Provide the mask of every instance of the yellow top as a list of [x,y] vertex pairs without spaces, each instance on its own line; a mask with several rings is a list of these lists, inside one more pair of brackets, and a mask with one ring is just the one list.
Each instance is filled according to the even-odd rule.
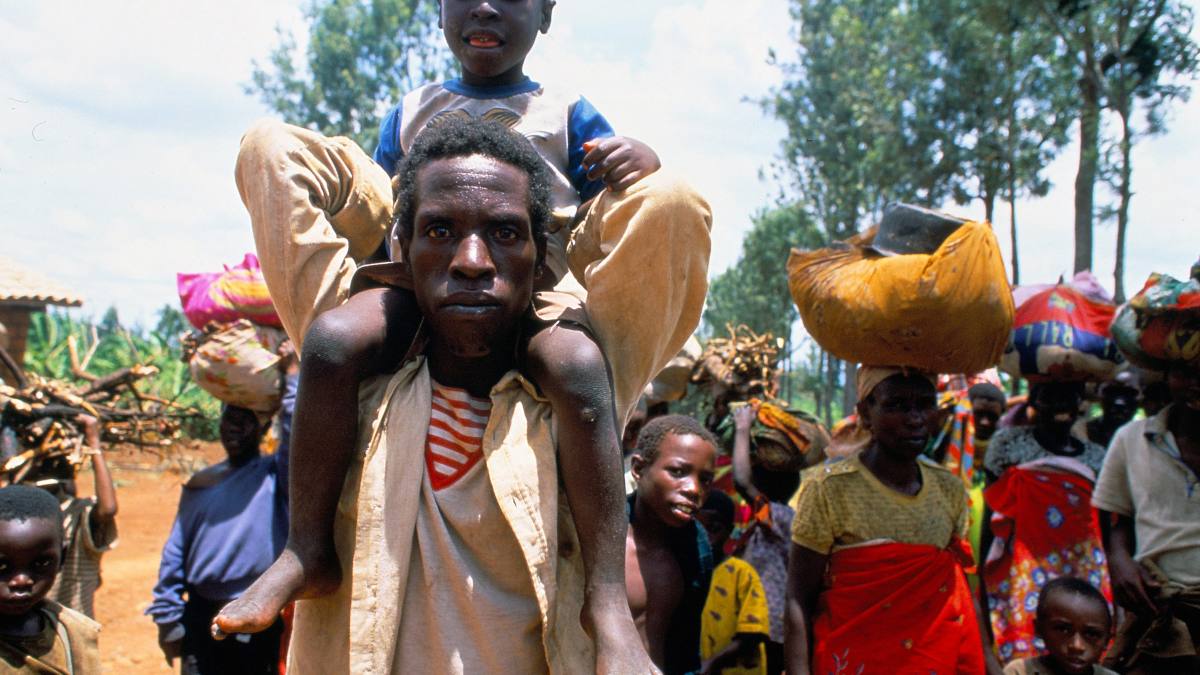
[[906,495],[884,485],[864,466],[857,456],[820,466],[804,482],[798,498],[791,536],[795,543],[823,554],[829,554],[838,549],[878,541],[933,545],[944,549],[955,535],[965,536],[968,520],[967,497],[962,481],[947,470],[930,462],[918,461],[923,485],[916,495]]
[[[761,634],[769,640],[769,622],[767,598],[759,576],[753,567],[743,560],[731,557],[719,564],[714,571],[708,596],[702,614],[701,641],[701,656],[705,662],[727,646],[737,634]],[[748,661],[742,661],[737,668],[725,668],[721,672],[726,675],[767,675],[767,666],[764,645],[760,644],[756,651],[756,656]]]

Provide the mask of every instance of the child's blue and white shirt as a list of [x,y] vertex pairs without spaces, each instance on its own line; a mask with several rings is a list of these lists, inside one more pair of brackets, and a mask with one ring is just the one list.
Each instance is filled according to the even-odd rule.
[[[473,87],[456,80],[425,85],[409,93],[385,116],[374,158],[390,175],[394,175],[398,162],[410,150],[415,139],[422,130],[451,116],[490,119],[502,122],[528,138],[551,170],[553,219],[545,261],[558,280],[568,273],[565,252],[569,231],[563,224],[569,223],[579,205],[598,194],[604,187],[604,182],[589,180],[582,164],[584,142],[615,134],[608,121],[582,96],[549,93],[537,82],[526,78],[521,82],[500,87]],[[389,245],[395,259],[397,249],[394,233]]]

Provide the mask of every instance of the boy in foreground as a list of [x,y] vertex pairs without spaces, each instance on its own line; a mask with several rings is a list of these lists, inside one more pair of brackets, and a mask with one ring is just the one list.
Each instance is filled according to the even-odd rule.
[[46,491],[27,485],[12,485],[0,489],[0,665],[5,672],[24,673],[100,673],[98,645],[99,624],[79,613],[46,599],[59,571],[63,550],[62,518],[57,500]]
[[1110,446],[1092,496],[1092,504],[1098,509],[1114,597],[1128,611],[1105,664],[1126,674],[1200,673],[1200,368],[1195,363],[1175,362],[1169,368],[1166,379],[1172,396],[1171,404],[1154,416],[1132,422],[1118,430]]
[[629,498],[629,523],[625,548],[625,573],[629,609],[652,661],[667,675],[695,672],[700,666],[701,613],[709,590],[713,569],[713,554],[704,529],[696,519],[714,474],[717,442],[714,436],[692,417],[671,414],[653,419],[643,427],[632,461],[632,474],[638,488]]
[[1037,635],[1043,642],[1046,653],[1040,656],[1024,658],[1010,663],[1004,669],[1004,675],[1117,675],[1113,671],[1097,665],[1112,636],[1112,619],[1108,603],[1102,594],[1087,581],[1074,577],[1059,577],[1048,582],[1039,592],[1035,623]]
[[840,672],[924,672],[982,674],[1000,672],[999,664],[984,650],[986,627],[980,620],[963,569],[972,564],[970,548],[964,542],[967,525],[967,497],[962,481],[943,467],[919,459],[937,421],[936,388],[930,377],[903,369],[863,366],[858,375],[858,422],[871,438],[861,453],[821,467],[802,485],[792,533],[785,644],[787,673],[797,674]]
[[[550,95],[523,74],[523,63],[539,31],[548,31],[555,0],[524,0],[500,3],[477,0],[445,0],[439,22],[461,69],[461,79],[412,91],[385,119],[375,160],[391,174],[422,132],[456,119],[492,119],[525,135],[550,171],[547,252],[533,274],[539,294],[535,306],[536,320],[526,324],[516,347],[522,373],[534,379],[557,414],[560,470],[576,525],[589,579],[604,584],[620,579],[621,481],[617,431],[645,383],[678,351],[698,321],[706,285],[708,210],[702,200],[687,188],[655,176],[659,158],[643,143],[613,135],[610,125],[582,98]],[[268,624],[289,599],[327,595],[341,584],[332,530],[338,494],[351,461],[360,383],[397,369],[423,321],[411,289],[414,281],[394,228],[386,247],[393,261],[363,274],[390,286],[363,291],[348,300],[323,278],[314,293],[323,309],[345,302],[316,318],[304,339],[293,451],[296,499],[287,548],[272,569],[216,619],[214,630],[250,633]],[[348,241],[350,256],[360,261],[378,250],[392,191],[379,169],[362,166],[358,149],[298,129],[258,126],[244,140],[237,176],[254,224],[258,251],[273,296],[292,338],[315,315],[305,308],[293,313],[290,298],[304,273],[281,253],[290,246],[325,247],[325,260]],[[589,629],[614,634],[613,644],[627,642],[633,631],[628,618],[609,615],[606,602],[593,601],[590,589],[583,620]],[[328,179],[328,173],[350,171],[360,191]],[[412,197],[413,186],[396,179],[400,204]],[[278,168],[289,161],[306,175],[298,181]],[[483,313],[486,299],[465,297],[461,303]],[[332,229],[311,208],[322,203]],[[587,289],[586,306],[575,292],[580,284]],[[628,322],[633,313],[649,320]]]

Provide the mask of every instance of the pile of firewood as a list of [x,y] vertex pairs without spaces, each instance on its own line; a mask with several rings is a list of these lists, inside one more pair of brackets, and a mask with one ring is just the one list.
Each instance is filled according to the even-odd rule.
[[[138,381],[156,376],[158,368],[148,365],[134,365],[99,377],[86,372],[86,360],[80,365],[74,344],[70,344],[74,375],[84,382],[74,384],[19,372],[16,387],[0,383],[0,473],[6,474],[15,482],[41,464],[49,461],[64,460],[77,466],[83,459],[84,431],[80,416],[87,415],[99,420],[102,440],[135,444],[147,448],[170,445],[178,435],[182,418],[201,415],[198,411],[143,392],[137,387]],[[0,348],[0,360],[12,360]]]
[[734,326],[728,325],[729,338],[712,338],[706,343],[704,351],[693,370],[691,381],[697,384],[714,384],[730,391],[737,397],[762,396],[770,398],[776,396],[778,388],[777,368],[784,342],[782,338],[777,338],[769,332],[759,335],[745,325]]

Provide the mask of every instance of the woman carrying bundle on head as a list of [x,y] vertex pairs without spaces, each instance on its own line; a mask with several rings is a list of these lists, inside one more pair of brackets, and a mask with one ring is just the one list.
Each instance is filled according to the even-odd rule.
[[842,458],[812,470],[801,486],[793,525],[786,618],[787,672],[891,672],[1000,673],[1000,668],[989,648],[986,626],[963,572],[974,567],[970,547],[965,541],[969,520],[965,480],[923,456],[938,425],[936,373],[979,372],[997,363],[1011,328],[1013,307],[995,239],[988,224],[968,222],[901,204],[888,210],[878,229],[833,248],[809,253],[794,251],[788,263],[791,290],[806,328],[822,348],[839,358],[864,364],[858,372],[855,431],[836,437],[828,455]]

